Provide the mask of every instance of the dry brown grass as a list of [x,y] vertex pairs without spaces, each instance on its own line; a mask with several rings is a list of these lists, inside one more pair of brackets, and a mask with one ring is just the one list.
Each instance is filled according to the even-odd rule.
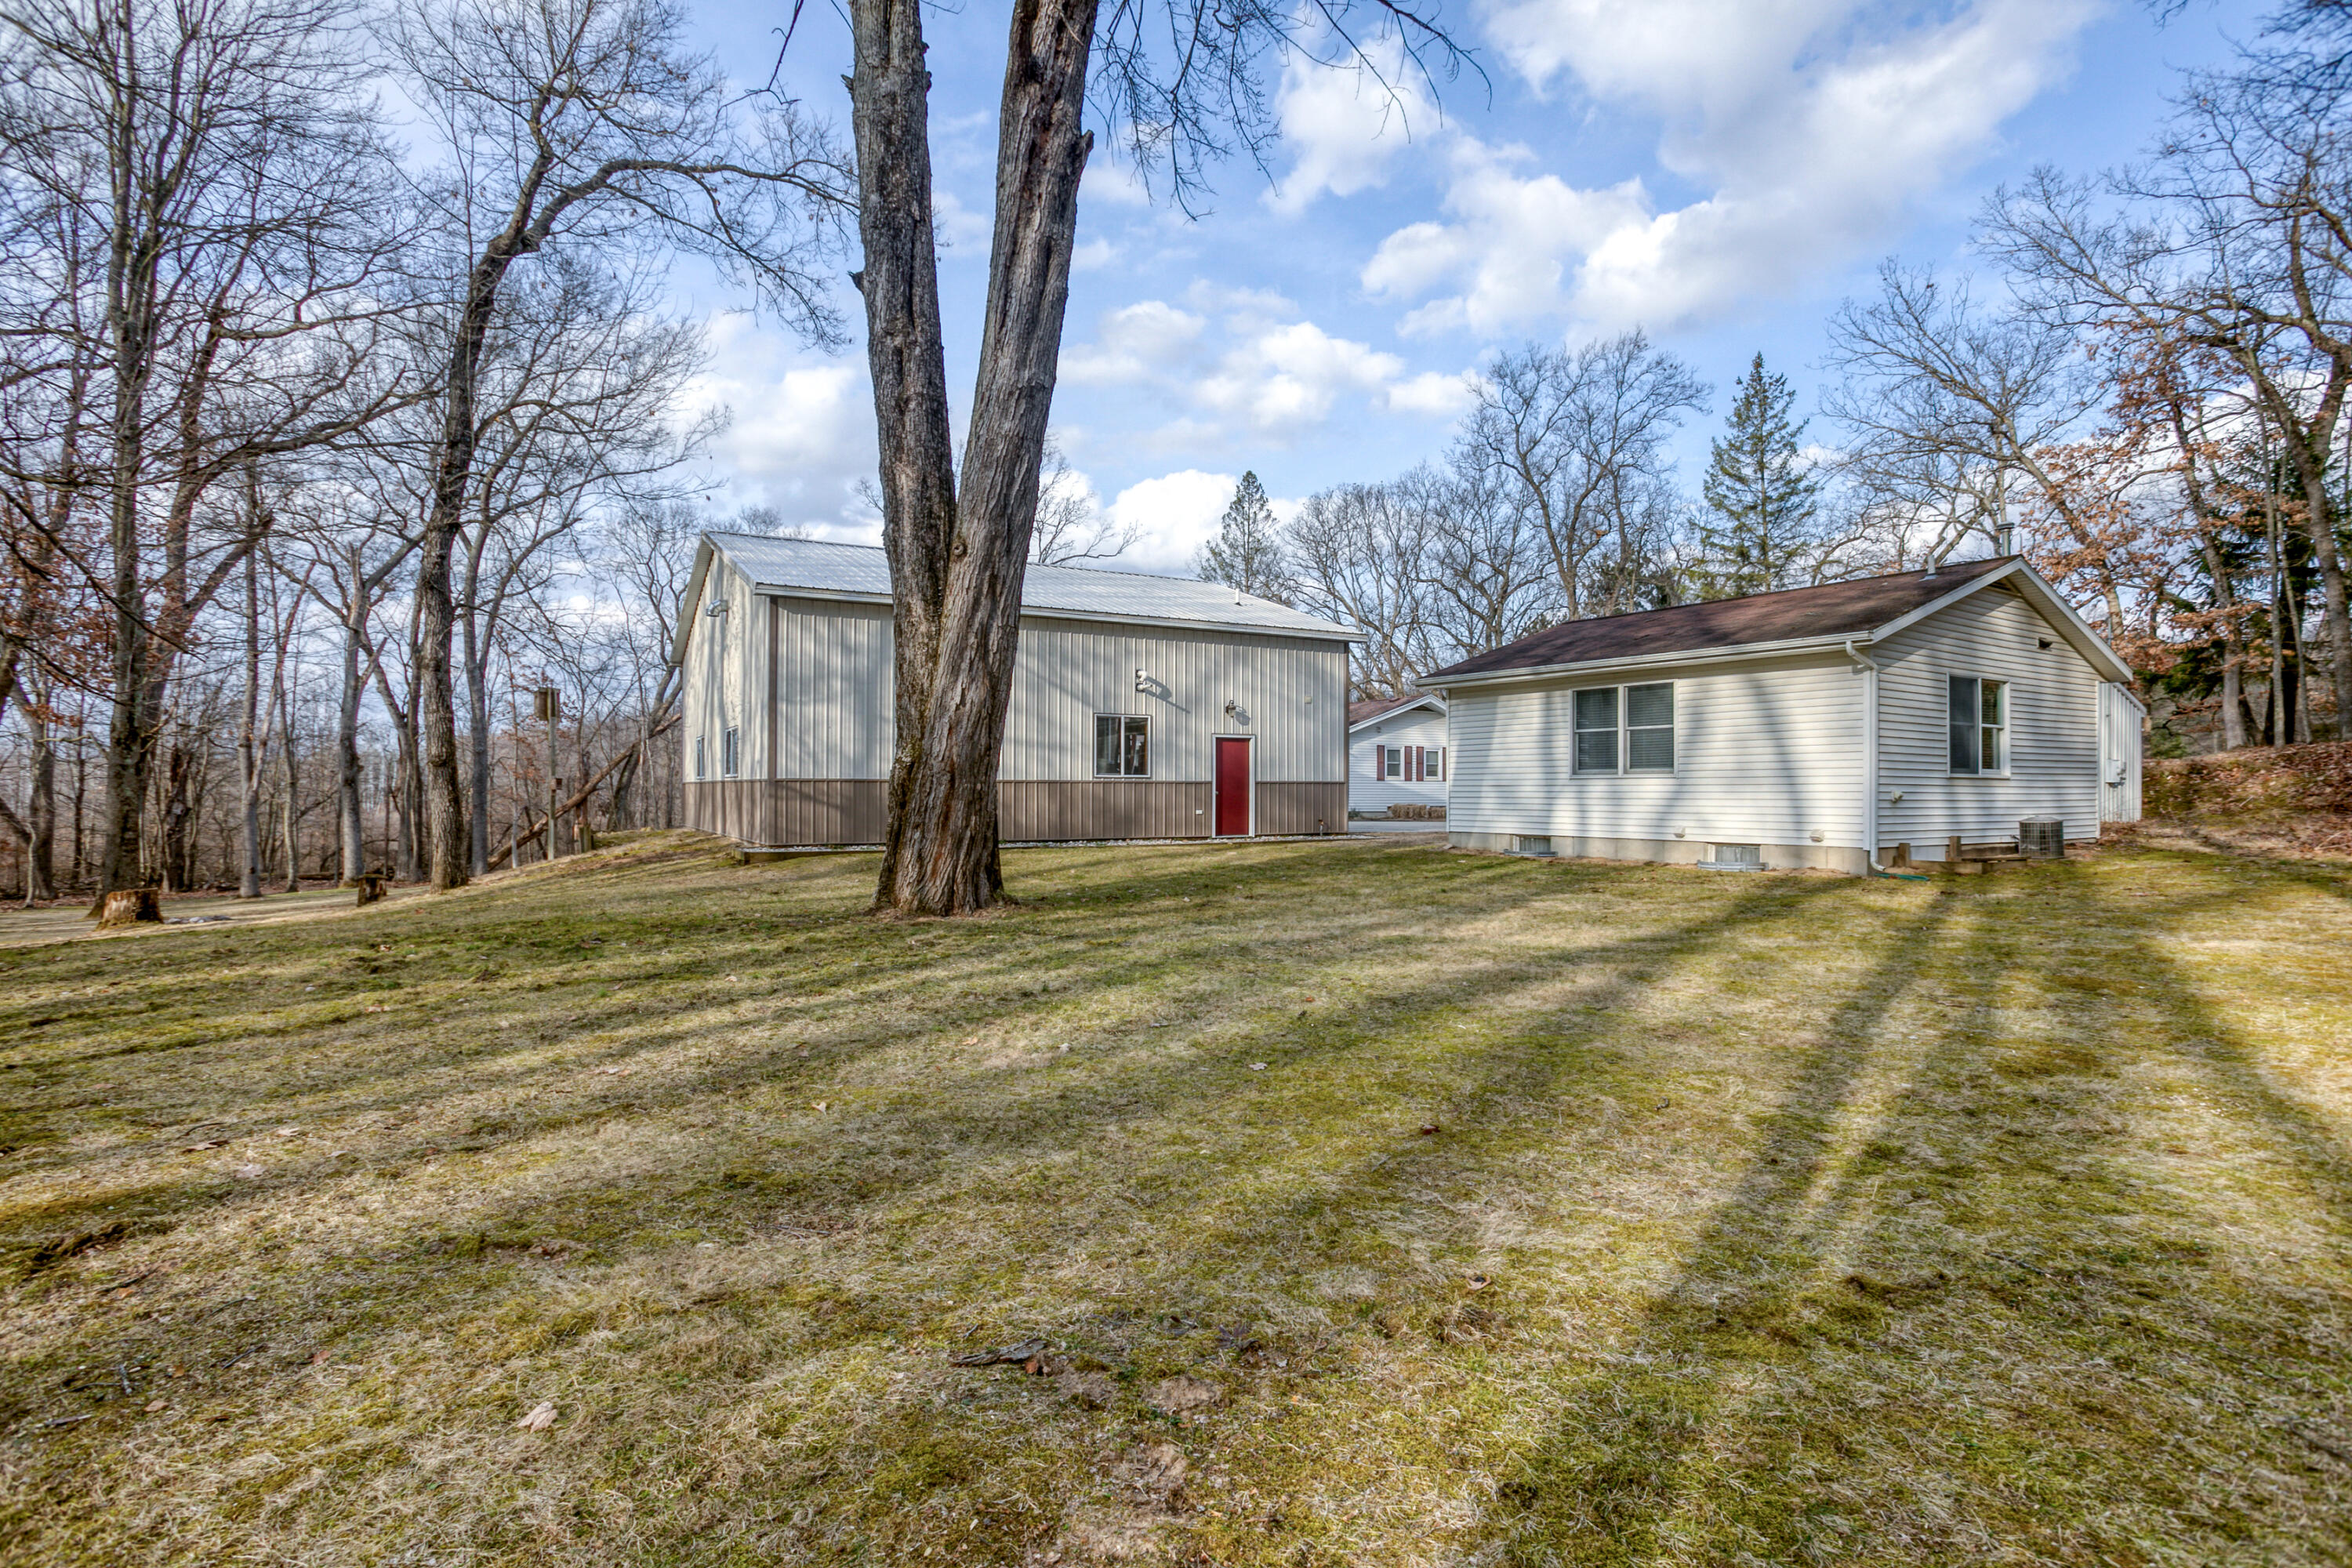
[[[2352,876],[2325,866],[2145,848],[1945,885],[1527,862],[1388,842],[1020,851],[1007,862],[1022,907],[980,921],[907,925],[864,917],[870,857],[734,868],[706,841],[672,837],[334,921],[0,951],[0,1555],[11,1563],[617,1563],[1197,1562],[1256,1564],[2343,1562],[2351,1552]],[[1044,1338],[1025,1365],[956,1366],[957,1354]]]

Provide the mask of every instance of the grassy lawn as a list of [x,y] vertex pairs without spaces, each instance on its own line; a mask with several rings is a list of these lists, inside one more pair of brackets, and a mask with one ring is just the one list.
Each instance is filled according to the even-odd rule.
[[[1017,908],[977,922],[900,924],[866,918],[870,856],[735,868],[708,841],[673,835],[351,916],[0,949],[0,1559],[12,1563],[2344,1563],[2352,1537],[2352,868],[2147,847],[1942,884],[1521,861],[1391,842],[1027,850],[1007,857]],[[963,1367],[954,1357],[1035,1340],[1018,1363]]]

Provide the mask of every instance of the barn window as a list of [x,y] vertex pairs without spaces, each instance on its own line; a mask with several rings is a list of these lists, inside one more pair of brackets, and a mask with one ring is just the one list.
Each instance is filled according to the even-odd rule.
[[722,776],[735,777],[740,771],[740,730],[735,727],[729,727],[724,731],[722,740]]
[[706,738],[698,734],[695,739],[694,752],[694,775],[697,780],[707,778]]
[[1098,776],[1150,776],[1149,717],[1098,713],[1095,718],[1095,773]]
[[1579,773],[1612,773],[1618,771],[1619,691],[1615,687],[1577,691],[1574,695],[1574,771]]
[[1958,774],[2000,774],[2007,773],[2007,682],[1958,675],[1947,678],[1949,742],[1949,772]]
[[1628,686],[1625,689],[1627,772],[1672,773],[1675,768],[1674,689],[1672,682]]

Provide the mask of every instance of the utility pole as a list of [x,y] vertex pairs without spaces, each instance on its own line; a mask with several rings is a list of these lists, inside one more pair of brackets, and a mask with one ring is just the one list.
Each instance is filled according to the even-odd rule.
[[548,769],[547,818],[545,826],[546,858],[551,863],[557,856],[557,816],[561,796],[562,780],[553,774],[554,752],[561,713],[560,689],[551,684],[542,686],[535,690],[535,716],[546,724],[546,755]]

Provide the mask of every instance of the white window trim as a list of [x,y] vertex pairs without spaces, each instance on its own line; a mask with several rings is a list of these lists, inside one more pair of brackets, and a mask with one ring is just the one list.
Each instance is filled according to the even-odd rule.
[[[1109,718],[1120,721],[1120,771],[1113,773],[1094,772],[1091,776],[1097,780],[1139,779],[1148,780],[1153,776],[1151,765],[1156,763],[1156,743],[1151,733],[1151,723],[1150,716],[1105,711],[1094,713],[1097,729],[1102,719]],[[1139,774],[1124,771],[1126,731],[1124,726],[1130,721],[1142,722],[1145,727],[1147,769]],[[1089,739],[1090,748],[1094,743],[1094,737],[1090,732]]]
[[[1630,777],[1662,778],[1678,775],[1680,766],[1679,721],[1680,712],[1678,682],[1668,680],[1610,683],[1571,689],[1569,699],[1570,777]],[[1669,689],[1675,716],[1669,726],[1638,726],[1642,729],[1667,728],[1672,739],[1675,761],[1671,769],[1633,768],[1630,762],[1632,734],[1637,727],[1631,724],[1630,689],[1639,687],[1664,686]],[[1604,732],[1600,731],[1580,731],[1577,726],[1576,698],[1580,692],[1612,689],[1616,691],[1616,765],[1610,769],[1588,769],[1577,765],[1576,742],[1579,734]]]
[[[1957,779],[1977,778],[2004,780],[2011,778],[2011,740],[2015,698],[2015,682],[2010,679],[1947,671],[1945,738],[1947,760],[1947,776]],[[1951,767],[1949,738],[1949,683],[1953,678],[1975,682],[1978,742],[1979,766],[1974,772],[1966,772]],[[1988,680],[2000,688],[2003,694],[2003,721],[1993,728],[1999,731],[2001,765],[1997,770],[1982,767],[1982,732],[1986,727],[1982,722],[1982,687]]]

